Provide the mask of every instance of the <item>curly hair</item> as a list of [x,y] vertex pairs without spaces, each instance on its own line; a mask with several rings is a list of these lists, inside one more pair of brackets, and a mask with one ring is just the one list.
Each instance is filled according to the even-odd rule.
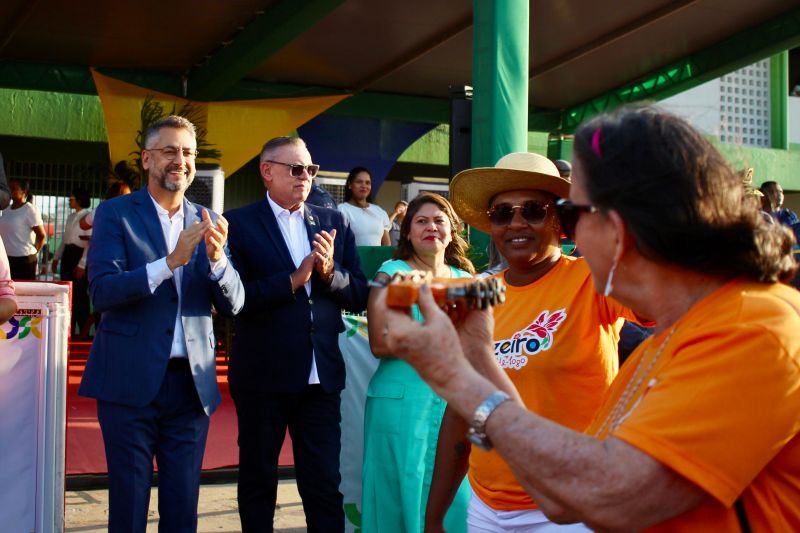
[[729,278],[741,276],[764,282],[785,281],[791,279],[797,267],[792,255],[793,234],[780,224],[770,224],[743,200],[744,191],[738,175],[713,145],[685,121],[654,106],[623,106],[617,111],[594,118],[576,131],[573,150],[585,173],[586,189],[592,203],[603,211],[614,210],[619,213],[631,232],[638,251],[651,260],[670,263],[689,270]]
[[408,204],[406,215],[401,224],[397,248],[393,255],[393,259],[410,260],[415,254],[412,244],[408,238],[412,221],[421,207],[426,204],[432,204],[438,207],[449,219],[451,227],[451,241],[445,249],[445,263],[475,275],[475,268],[467,256],[469,246],[459,233],[462,224],[449,201],[442,196],[431,192],[422,192]]

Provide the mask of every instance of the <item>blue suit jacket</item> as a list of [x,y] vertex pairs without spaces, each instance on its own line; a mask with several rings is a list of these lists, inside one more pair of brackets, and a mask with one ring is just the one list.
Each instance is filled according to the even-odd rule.
[[340,311],[362,312],[366,307],[368,288],[365,276],[361,270],[353,233],[343,216],[336,210],[305,204],[305,221],[310,243],[320,230],[337,231],[334,244],[334,276],[330,285],[324,284],[315,272],[312,276],[310,296],[303,287],[292,293],[290,274],[296,269],[274,214],[265,196],[262,201],[225,213],[230,225],[229,249],[245,286],[245,306],[236,319],[236,333],[229,365],[229,381],[232,387],[261,392],[298,392],[307,385],[311,366],[312,348],[315,355],[320,383],[327,392],[339,392],[345,387],[345,369],[338,343],[338,333],[344,330]]
[[[96,310],[102,314],[79,390],[81,395],[131,406],[145,406],[155,398],[166,374],[178,305],[177,289],[173,279],[164,280],[151,295],[145,265],[169,254],[155,207],[147,191],[144,187],[135,193],[105,201],[97,209],[87,262],[91,297]],[[221,401],[216,381],[215,346],[211,315],[212,302],[218,311],[229,315],[237,313],[244,303],[244,291],[233,263],[229,263],[222,278],[216,282],[209,278],[209,265],[204,242],[200,242],[188,264],[183,267],[181,286],[181,315],[194,382],[205,412],[210,415]],[[201,206],[184,200],[184,228],[201,221]]]

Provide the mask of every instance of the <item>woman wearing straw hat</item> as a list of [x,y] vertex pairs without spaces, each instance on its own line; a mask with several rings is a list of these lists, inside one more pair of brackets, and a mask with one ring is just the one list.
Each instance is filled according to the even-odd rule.
[[[364,533],[420,533],[423,527],[425,504],[430,486],[438,434],[445,404],[405,361],[392,357],[383,340],[382,333],[385,323],[379,314],[374,317],[370,313],[368,324],[371,350],[381,361],[369,384],[365,409],[364,452],[362,480],[362,529]],[[400,231],[399,241],[392,260],[383,263],[375,277],[376,282],[387,282],[395,273],[416,271],[429,273],[436,278],[465,278],[474,274],[474,268],[466,256],[467,244],[459,235],[461,224],[449,202],[442,196],[432,193],[422,193],[409,203]],[[465,531],[466,509],[469,493],[465,485],[448,511],[445,523],[450,533]],[[376,287],[370,292],[370,303],[384,290]],[[419,312],[414,305],[412,313],[421,320]]]
[[557,205],[565,233],[574,235],[590,267],[595,287],[612,295],[638,313],[655,318],[656,330],[626,361],[589,428],[583,434],[553,422],[508,397],[513,386],[502,373],[488,375],[483,369],[495,365],[491,344],[484,341],[492,322],[490,312],[470,312],[455,330],[449,316],[435,308],[429,290],[421,289],[419,305],[426,320],[423,327],[388,309],[382,299],[374,303],[374,312],[387,315],[386,343],[396,355],[409,361],[454,410],[470,421],[471,435],[488,448],[493,445],[546,515],[561,523],[581,521],[598,530],[670,532],[800,531],[800,293],[782,283],[798,268],[791,256],[792,237],[783,225],[767,223],[744,202],[740,179],[714,146],[682,119],[652,107],[628,107],[583,124],[575,133],[572,184],[568,200]]
[[[507,286],[507,302],[495,310],[494,356],[519,391],[521,401],[530,409],[577,431],[585,429],[599,406],[603,395],[617,372],[618,363],[617,344],[624,318],[633,318],[633,314],[616,302],[599,295],[593,290],[590,270],[583,259],[562,255],[560,248],[561,227],[555,208],[556,201],[569,195],[570,183],[550,160],[534,153],[512,153],[500,159],[494,168],[477,168],[464,171],[455,176],[451,184],[451,199],[458,214],[470,225],[491,235],[493,244],[508,262],[508,268],[500,273]],[[429,531],[441,528],[440,514],[469,466],[469,480],[473,491],[468,521],[470,531],[529,531],[552,525],[517,481],[509,467],[498,454],[471,447],[466,439],[467,423],[449,408],[443,422],[427,515]],[[586,530],[582,525],[564,529]]]

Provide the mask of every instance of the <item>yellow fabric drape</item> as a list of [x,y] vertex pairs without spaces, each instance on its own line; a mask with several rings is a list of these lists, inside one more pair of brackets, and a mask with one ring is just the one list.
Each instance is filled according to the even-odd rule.
[[[214,102],[189,101],[206,117],[207,141],[222,153],[221,161],[215,161],[221,165],[227,177],[233,173],[258,154],[264,142],[276,136],[285,135],[349,96],[345,95]],[[105,76],[91,70],[103,110],[112,164],[131,158],[130,153],[138,150],[135,140],[141,125],[140,113],[145,98],[150,95],[168,110],[174,105],[178,109],[189,100],[171,95],[150,90]]]

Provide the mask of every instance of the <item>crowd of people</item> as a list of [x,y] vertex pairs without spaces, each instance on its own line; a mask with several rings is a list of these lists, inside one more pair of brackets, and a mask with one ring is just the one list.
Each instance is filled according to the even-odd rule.
[[[154,460],[159,470],[159,528],[166,531],[196,531],[200,472],[210,417],[221,401],[216,379],[212,309],[235,320],[228,379],[238,421],[238,510],[244,532],[271,531],[277,497],[278,457],[287,429],[292,439],[296,477],[309,532],[343,531],[345,520],[340,489],[341,393],[345,386],[345,365],[339,343],[342,312],[367,312],[370,349],[380,362],[366,389],[361,514],[362,532],[630,531],[791,531],[800,529],[800,294],[787,284],[796,273],[792,212],[783,207],[783,192],[774,181],[762,184],[763,206],[753,202],[755,191],[706,139],[683,120],[648,105],[600,115],[577,129],[571,164],[530,153],[508,153],[492,167],[467,169],[452,178],[449,199],[429,192],[396,204],[391,216],[373,202],[370,170],[356,166],[347,178],[344,204],[336,205],[312,184],[319,170],[302,138],[279,136],[264,143],[258,166],[267,193],[259,201],[220,215],[187,200],[183,195],[195,176],[196,133],[189,120],[171,115],[145,131],[142,163],[148,174],[147,186],[123,197],[110,194],[91,215],[84,190],[74,189],[63,244],[54,258],[63,279],[87,280],[92,305],[101,314],[79,393],[95,399],[109,468],[109,531],[145,531]],[[386,304],[387,286],[397,277],[471,281],[476,275],[463,234],[463,222],[490,235],[499,267],[488,274],[505,283],[506,302],[491,309],[442,310],[422,282],[417,305],[405,313]],[[0,220],[0,323],[16,311],[12,279],[35,258],[45,234],[24,182],[11,180],[11,206]],[[392,245],[393,255],[368,282],[361,268],[356,246]],[[651,331],[620,368],[620,334],[626,320]],[[565,253],[564,239],[577,244],[577,253]],[[323,205],[310,202],[312,191]]]

